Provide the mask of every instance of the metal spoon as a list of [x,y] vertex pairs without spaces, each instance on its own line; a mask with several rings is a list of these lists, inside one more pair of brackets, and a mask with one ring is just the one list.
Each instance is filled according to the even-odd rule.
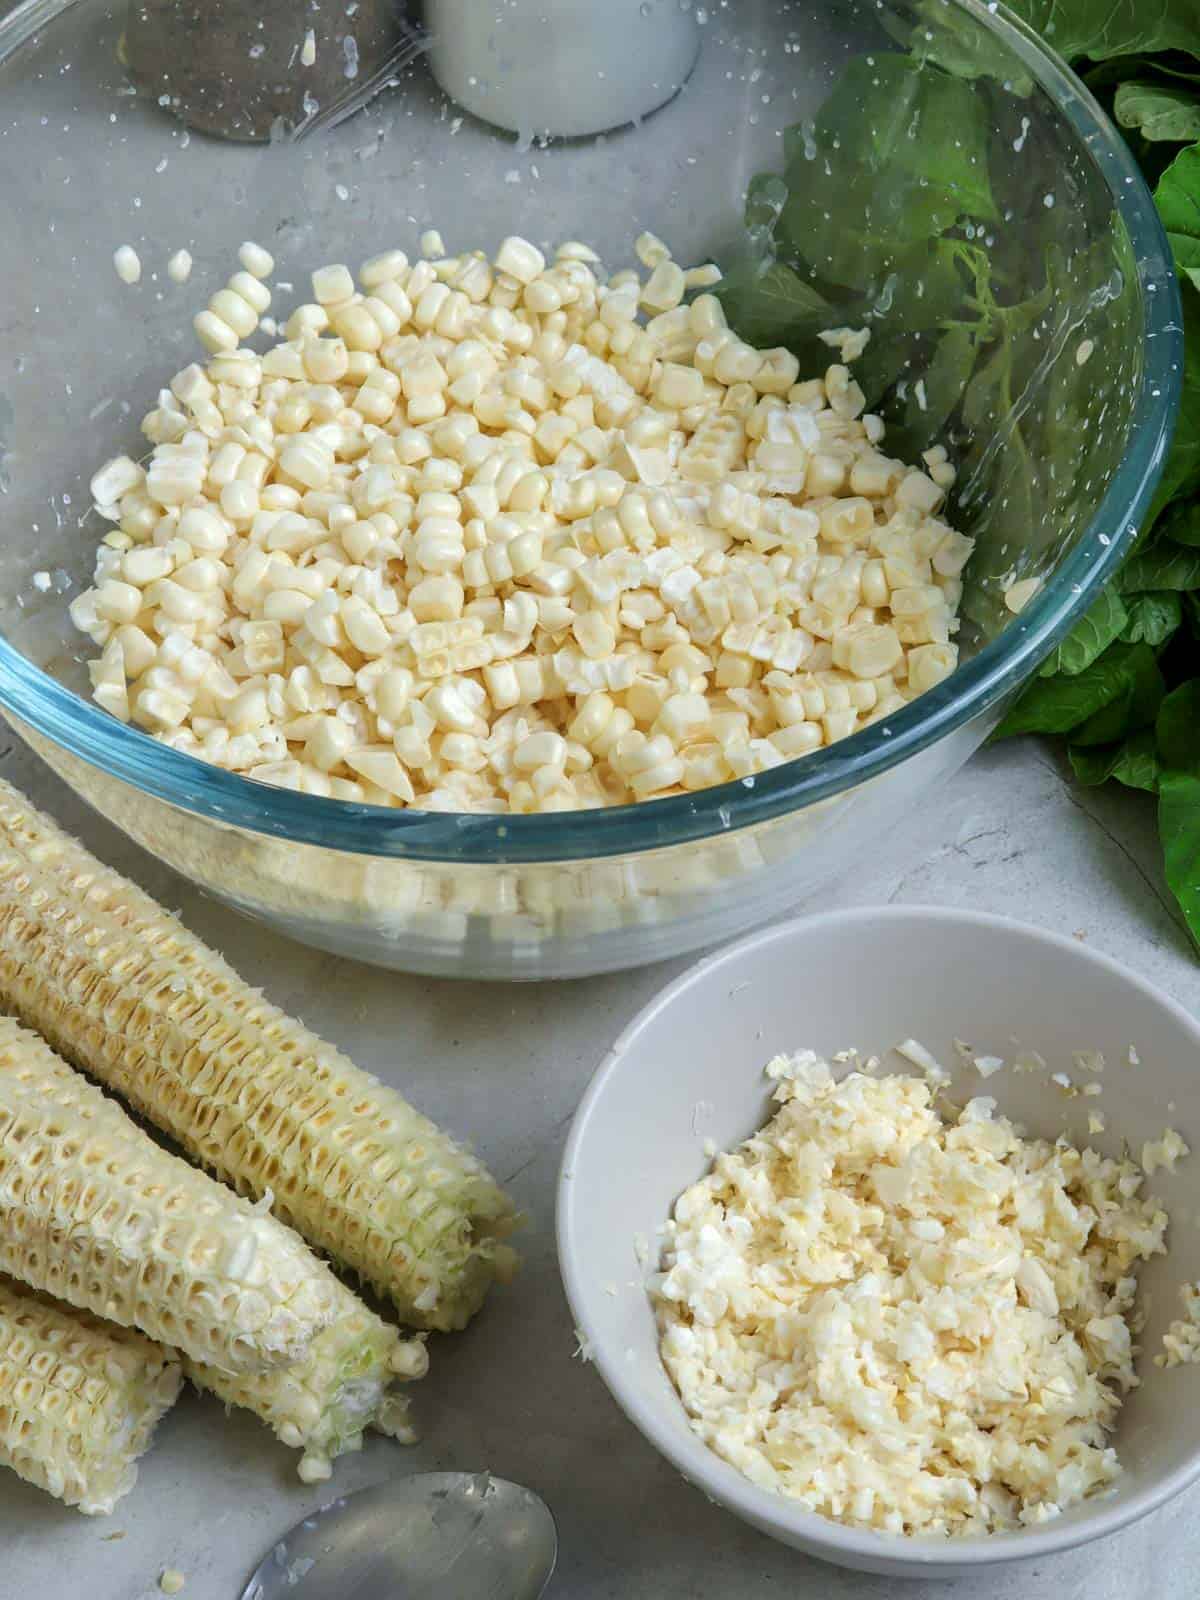
[[297,1525],[267,1554],[248,1582],[239,1600],[540,1600],[553,1573],[558,1552],[554,1517],[534,1492],[486,1473],[435,1473],[390,1480],[334,1500]]

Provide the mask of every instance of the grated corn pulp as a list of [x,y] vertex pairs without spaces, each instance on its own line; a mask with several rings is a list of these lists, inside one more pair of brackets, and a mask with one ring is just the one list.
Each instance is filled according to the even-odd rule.
[[681,1196],[667,1230],[662,1274],[653,1284],[663,1359],[699,1437],[750,1480],[844,1524],[922,1536],[979,1534],[1039,1523],[1112,1483],[1121,1468],[1108,1438],[1125,1392],[1135,1385],[1136,1263],[1165,1250],[1166,1213],[1142,1192],[1142,1170],[1087,1149],[1020,1137],[987,1096],[973,1099],[949,1121],[932,1105],[934,1087],[911,1077],[852,1074],[836,1083],[826,1062],[808,1051],[769,1063],[780,1108],[770,1123]]

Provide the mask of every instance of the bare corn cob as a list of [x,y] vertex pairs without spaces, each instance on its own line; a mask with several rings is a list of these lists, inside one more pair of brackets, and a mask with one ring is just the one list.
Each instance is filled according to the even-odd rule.
[[88,1514],[108,1514],[137,1481],[137,1460],[148,1449],[155,1426],[178,1396],[182,1377],[178,1358],[140,1335],[58,1305],[44,1297],[0,1279],[0,1462],[34,1485]]
[[160,1147],[132,1123],[120,1107],[12,1019],[0,1016],[0,1269],[20,1281],[227,1370],[256,1370],[300,1360],[336,1311],[326,1270],[289,1229]]
[[275,1214],[353,1270],[416,1327],[461,1328],[477,1310],[493,1280],[510,1274],[516,1257],[502,1241],[516,1221],[510,1202],[481,1164],[386,1087],[266,1000],[143,891],[102,864],[27,803],[11,786],[0,782],[0,990],[10,1006],[68,1057],[125,1098],[210,1169],[255,1199],[271,1192]]
[[290,1369],[265,1373],[232,1375],[186,1360],[184,1369],[195,1384],[235,1406],[248,1409],[268,1424],[284,1444],[304,1450],[298,1473],[306,1483],[329,1478],[336,1457],[361,1448],[366,1428],[388,1433],[406,1443],[417,1439],[409,1419],[407,1398],[395,1391],[397,1383],[424,1376],[429,1362],[422,1339],[402,1339],[398,1331],[378,1317],[331,1275],[339,1304],[333,1325],[315,1338],[306,1357]]

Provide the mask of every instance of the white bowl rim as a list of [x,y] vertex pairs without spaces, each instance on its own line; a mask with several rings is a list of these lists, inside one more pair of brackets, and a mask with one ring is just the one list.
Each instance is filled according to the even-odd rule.
[[641,1396],[641,1384],[630,1377],[627,1363],[615,1361],[589,1328],[581,1266],[572,1242],[573,1174],[595,1109],[639,1031],[694,986],[708,982],[733,958],[790,939],[796,932],[913,921],[1015,933],[1105,971],[1142,992],[1194,1036],[1200,1053],[1200,1022],[1179,1003],[1119,961],[1076,940],[1012,918],[966,909],[919,905],[857,907],[799,916],[753,933],[700,960],[659,991],[624,1028],[594,1074],[576,1110],[562,1158],[557,1189],[556,1234],[560,1271],[573,1319],[607,1388],[628,1418],[685,1479],[755,1527],[842,1564],[880,1571],[912,1564],[913,1576],[945,1567],[947,1576],[967,1566],[980,1569],[1061,1553],[1123,1529],[1164,1505],[1200,1478],[1200,1424],[1191,1457],[1157,1484],[1133,1491],[1117,1505],[1097,1496],[1079,1519],[1005,1533],[942,1540],[910,1538],[850,1528],[756,1486],[685,1430],[661,1428]]

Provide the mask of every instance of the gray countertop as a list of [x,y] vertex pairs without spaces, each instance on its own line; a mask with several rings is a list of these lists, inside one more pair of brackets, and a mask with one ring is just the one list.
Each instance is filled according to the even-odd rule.
[[[9,734],[0,739],[0,769],[111,863],[128,872],[228,956],[244,975],[477,1148],[528,1214],[522,1272],[512,1287],[497,1292],[466,1334],[433,1340],[431,1376],[413,1392],[424,1440],[409,1450],[379,1438],[341,1464],[334,1483],[339,1491],[419,1470],[486,1468],[534,1487],[548,1499],[559,1524],[562,1560],[550,1594],[563,1600],[682,1600],[699,1597],[884,1600],[898,1584],[835,1570],[769,1542],[686,1486],[621,1415],[592,1369],[579,1360],[555,1262],[553,1211],[556,1171],[571,1114],[594,1067],[630,1016],[685,962],[585,981],[524,987],[438,981],[374,971],[289,944],[206,899],[97,819]],[[1197,1005],[1199,973],[1160,879],[1151,805],[1143,795],[1073,788],[1050,750],[1030,743],[985,752],[954,780],[921,819],[896,831],[869,869],[827,894],[823,904],[936,903],[987,909],[1078,936],[1126,962],[1185,1004]],[[136,1489],[111,1519],[84,1519],[6,1474],[0,1481],[0,1600],[149,1600],[166,1565],[187,1574],[186,1600],[233,1600],[261,1554],[295,1521],[331,1495],[328,1486],[304,1487],[295,1476],[295,1458],[252,1419],[189,1394],[165,1421]],[[912,1600],[951,1594],[973,1600],[1192,1600],[1200,1551],[1197,1490],[1127,1532],[1069,1555],[964,1582],[904,1585]]]

